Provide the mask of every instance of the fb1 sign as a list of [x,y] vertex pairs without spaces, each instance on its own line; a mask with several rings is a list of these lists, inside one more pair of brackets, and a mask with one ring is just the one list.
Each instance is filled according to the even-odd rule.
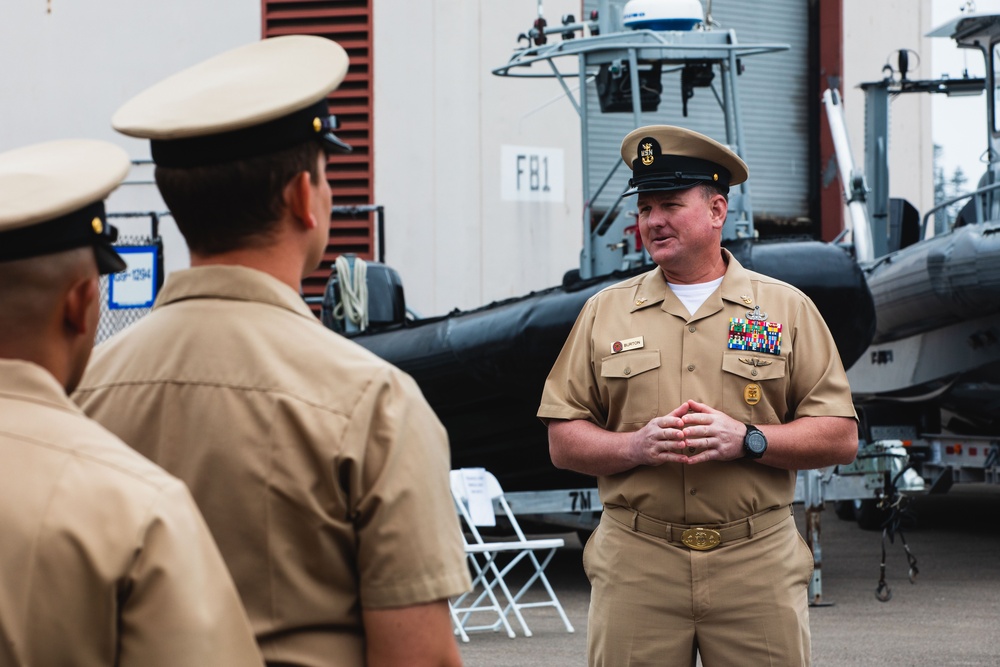
[[533,201],[560,202],[564,201],[564,155],[562,149],[553,148],[511,146],[505,144],[501,149],[501,196],[503,201]]

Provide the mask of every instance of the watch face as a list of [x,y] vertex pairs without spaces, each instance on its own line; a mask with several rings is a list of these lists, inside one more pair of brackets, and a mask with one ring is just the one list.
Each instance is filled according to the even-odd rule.
[[754,453],[759,454],[765,451],[767,444],[765,436],[760,431],[752,431],[747,434],[745,441],[747,448]]

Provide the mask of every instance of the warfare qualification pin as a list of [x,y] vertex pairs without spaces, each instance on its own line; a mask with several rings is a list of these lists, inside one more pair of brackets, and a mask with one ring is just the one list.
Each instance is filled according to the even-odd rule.
[[761,399],[761,388],[759,384],[751,383],[745,386],[743,394],[745,402],[749,405],[753,406],[759,403]]

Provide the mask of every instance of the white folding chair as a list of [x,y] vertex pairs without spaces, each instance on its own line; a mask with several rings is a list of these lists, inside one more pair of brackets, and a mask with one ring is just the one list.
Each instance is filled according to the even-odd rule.
[[[544,572],[558,548],[565,546],[562,538],[528,539],[519,525],[495,476],[483,469],[474,469],[470,475],[460,470],[452,470],[450,476],[452,495],[461,518],[466,539],[465,549],[473,575],[473,589],[451,602],[452,618],[463,641],[468,641],[468,632],[482,630],[498,631],[502,626],[512,639],[515,635],[507,619],[508,613],[513,612],[525,635],[530,638],[532,633],[522,614],[524,608],[554,607],[569,633],[575,632]],[[483,525],[494,525],[496,516],[502,516],[510,526],[514,534],[511,539],[502,541],[485,541],[478,528]],[[512,593],[505,579],[520,562],[533,572],[516,593]],[[522,598],[536,582],[540,582],[546,594],[545,600],[524,602]],[[489,612],[497,617],[492,623],[470,625],[470,617],[476,612]],[[478,501],[488,501],[491,516],[481,518],[474,505]],[[485,488],[469,490],[467,482],[469,478],[483,484]],[[496,560],[502,555],[511,555],[510,560],[501,567]],[[504,603],[502,607],[494,588],[500,588]],[[497,507],[500,512],[492,516]]]

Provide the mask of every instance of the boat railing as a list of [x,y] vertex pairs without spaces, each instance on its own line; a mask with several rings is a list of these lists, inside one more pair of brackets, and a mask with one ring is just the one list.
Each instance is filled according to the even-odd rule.
[[982,198],[977,196],[1000,188],[1000,181],[940,202],[925,213],[921,224],[922,238],[927,239],[945,231],[936,227],[933,223],[933,217],[937,212],[947,208],[961,201],[974,197],[974,207],[976,215],[975,224],[979,224],[985,222],[985,215]]
[[[680,64],[693,61],[720,61],[789,50],[788,44],[738,44],[730,31],[681,33],[646,30],[634,30],[574,39],[521,49],[515,52],[507,63],[492,70],[493,75],[534,78],[578,77],[578,72],[557,72],[553,60],[560,57],[589,55],[588,64],[592,64],[596,53],[606,53],[609,60],[621,59],[624,52],[638,51],[638,60]],[[548,61],[553,72],[533,72],[523,71],[535,63]],[[694,43],[682,43],[677,37],[688,40],[699,40]]]

